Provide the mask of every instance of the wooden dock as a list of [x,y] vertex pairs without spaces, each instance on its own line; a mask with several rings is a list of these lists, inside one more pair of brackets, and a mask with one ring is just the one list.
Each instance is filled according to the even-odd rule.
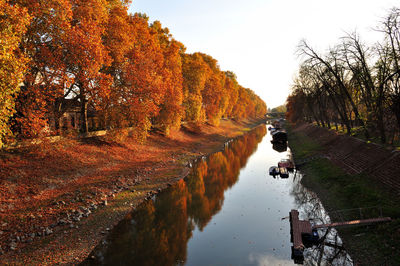
[[291,210],[289,214],[290,224],[291,242],[293,243],[292,250],[292,258],[294,262],[300,264],[304,261],[304,257],[303,253],[305,248],[316,244],[320,241],[318,236],[317,229],[326,228],[345,226],[365,225],[377,223],[387,222],[391,221],[391,217],[379,217],[377,218],[348,221],[342,222],[338,222],[327,224],[313,225],[308,221],[299,219],[299,212],[296,210]]
[[296,210],[292,210],[289,214],[291,229],[291,233],[293,245],[294,249],[298,250],[302,250],[304,249],[304,245],[302,239],[302,234],[311,234],[312,232],[312,227],[310,222],[308,221],[299,220],[299,212]]
[[377,223],[386,222],[390,222],[392,218],[388,217],[380,217],[378,218],[366,219],[360,220],[356,220],[343,222],[339,222],[327,224],[323,224],[317,225],[312,226],[313,229],[323,228],[338,227],[348,226],[357,225],[365,225]]

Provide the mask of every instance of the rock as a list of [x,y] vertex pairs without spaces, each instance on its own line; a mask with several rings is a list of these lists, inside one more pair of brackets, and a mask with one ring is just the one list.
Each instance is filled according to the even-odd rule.
[[10,250],[15,250],[17,246],[18,245],[14,242],[11,242],[10,245]]
[[45,234],[48,235],[52,234],[54,232],[49,228],[47,227],[45,230]]
[[69,227],[71,228],[71,229],[76,227],[72,224],[71,223]]
[[84,217],[88,217],[91,213],[91,211],[89,209],[87,210],[86,211],[83,215]]
[[35,238],[36,234],[35,236],[35,233],[31,233],[30,236],[31,238]]
[[63,225],[67,224],[67,221],[64,219],[60,219],[58,222],[58,224]]
[[102,205],[107,206],[108,204],[107,200],[106,199],[102,201]]

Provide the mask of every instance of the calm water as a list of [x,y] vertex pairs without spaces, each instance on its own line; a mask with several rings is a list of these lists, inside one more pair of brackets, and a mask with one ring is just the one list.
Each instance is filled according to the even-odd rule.
[[[212,155],[196,163],[191,174],[186,178],[153,199],[143,204],[125,218],[111,233],[107,240],[96,248],[84,264],[102,265],[294,265],[291,259],[290,226],[287,217],[290,209],[299,209],[301,219],[310,218],[317,223],[330,221],[317,197],[299,184],[302,175],[298,172],[287,179],[274,178],[268,175],[269,167],[275,165],[282,159],[290,157],[290,151],[285,151],[286,147],[272,147],[270,135],[263,125],[245,136],[226,145],[225,150]],[[325,235],[325,244],[305,250],[305,265],[352,265],[350,257],[340,247],[341,241],[334,230],[328,232],[320,230],[319,235]]]

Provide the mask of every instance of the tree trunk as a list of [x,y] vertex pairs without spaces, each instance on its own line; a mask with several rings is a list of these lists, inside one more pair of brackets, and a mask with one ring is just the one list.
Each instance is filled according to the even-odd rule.
[[84,89],[81,86],[80,92],[81,110],[81,126],[80,131],[83,133],[88,133],[88,129],[87,112],[87,101],[85,95]]

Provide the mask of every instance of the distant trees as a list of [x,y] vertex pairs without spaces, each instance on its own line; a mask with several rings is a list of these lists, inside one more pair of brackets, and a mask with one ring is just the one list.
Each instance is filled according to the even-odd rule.
[[[266,113],[265,103],[249,89],[242,88],[238,83],[234,74],[220,70],[217,60],[208,55],[200,53],[186,54],[184,45],[174,39],[167,28],[163,28],[160,22],[156,21],[150,24],[146,15],[128,13],[129,0],[51,0],[47,1],[1,0],[1,43],[4,48],[1,52],[1,79],[0,138],[2,144],[6,135],[10,135],[11,131],[20,138],[30,138],[45,134],[60,133],[63,127],[63,118],[67,111],[66,100],[80,106],[80,132],[87,132],[90,127],[112,129],[133,127],[138,138],[144,138],[151,127],[156,127],[167,134],[171,129],[180,127],[181,121],[206,122],[217,126],[222,117],[240,118],[261,116]],[[96,126],[88,125],[88,111],[96,113]]]
[[398,8],[393,8],[385,20],[380,26],[380,31],[384,33],[384,41],[372,47],[368,46],[362,42],[359,35],[355,33],[349,34],[342,38],[340,43],[333,47],[325,54],[317,53],[307,42],[302,41],[299,46],[298,51],[304,58],[297,77],[294,82],[291,95],[287,98],[287,117],[293,121],[303,120],[314,121],[321,126],[331,127],[332,122],[337,128],[340,123],[349,135],[356,130],[363,132],[365,138],[378,137],[382,143],[399,138],[400,126],[399,120],[400,116],[399,93],[400,65],[400,12]]

